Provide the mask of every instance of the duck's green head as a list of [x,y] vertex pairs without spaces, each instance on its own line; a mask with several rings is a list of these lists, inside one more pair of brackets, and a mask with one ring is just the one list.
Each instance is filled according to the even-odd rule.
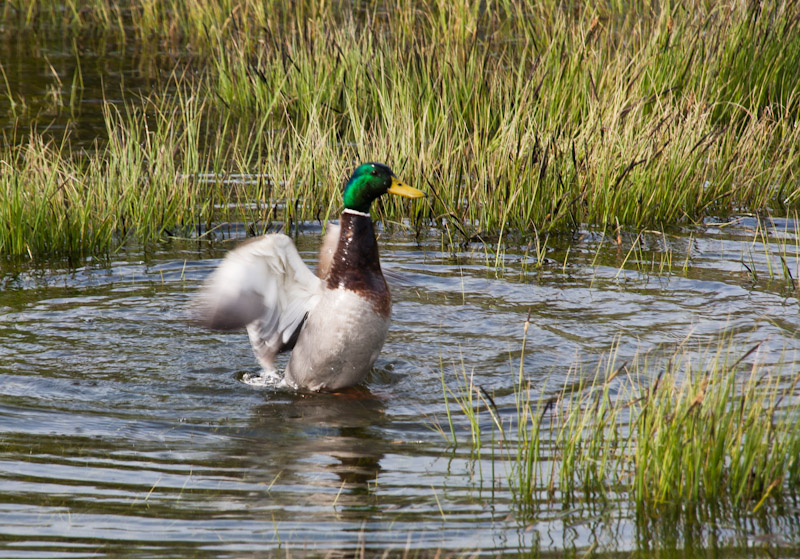
[[354,172],[346,184],[344,192],[344,205],[346,209],[358,211],[364,213],[368,213],[372,202],[379,197],[387,193],[391,193],[410,198],[418,198],[426,195],[422,192],[409,186],[396,177],[389,167],[380,163],[366,163],[359,166]]

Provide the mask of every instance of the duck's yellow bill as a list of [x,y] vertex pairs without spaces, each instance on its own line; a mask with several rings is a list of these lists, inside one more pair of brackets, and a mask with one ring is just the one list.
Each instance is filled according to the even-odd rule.
[[389,193],[409,198],[418,198],[426,196],[425,193],[406,184],[396,177],[392,176],[392,183],[388,191]]

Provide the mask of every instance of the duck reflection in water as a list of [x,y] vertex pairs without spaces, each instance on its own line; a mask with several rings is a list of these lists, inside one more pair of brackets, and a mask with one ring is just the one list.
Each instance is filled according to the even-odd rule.
[[389,443],[381,436],[379,427],[386,423],[384,403],[365,388],[358,387],[334,394],[272,394],[269,402],[255,408],[247,448],[244,453],[261,464],[257,469],[273,478],[260,480],[270,485],[270,495],[277,501],[289,500],[293,507],[309,506],[309,514],[318,514],[326,510],[328,515],[336,509],[338,515],[352,513],[356,515],[367,513],[376,507],[374,491],[381,468],[380,462]]

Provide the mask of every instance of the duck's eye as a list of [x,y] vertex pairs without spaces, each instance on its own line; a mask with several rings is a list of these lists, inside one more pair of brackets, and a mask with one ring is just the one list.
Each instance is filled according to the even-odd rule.
[[371,172],[371,175],[374,176],[378,176],[378,172],[377,169],[373,169]]

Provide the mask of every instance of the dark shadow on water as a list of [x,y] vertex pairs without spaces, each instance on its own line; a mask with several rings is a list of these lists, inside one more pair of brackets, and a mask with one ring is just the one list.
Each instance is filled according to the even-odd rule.
[[271,487],[269,496],[278,500],[289,499],[294,506],[309,506],[309,515],[330,520],[362,516],[366,521],[378,505],[374,491],[381,468],[380,463],[388,443],[381,434],[380,427],[386,423],[384,403],[364,387],[335,394],[306,394],[271,391],[265,403],[253,409],[244,446],[238,452],[246,461],[256,464],[270,462],[263,472],[276,472],[273,479],[260,481]]

